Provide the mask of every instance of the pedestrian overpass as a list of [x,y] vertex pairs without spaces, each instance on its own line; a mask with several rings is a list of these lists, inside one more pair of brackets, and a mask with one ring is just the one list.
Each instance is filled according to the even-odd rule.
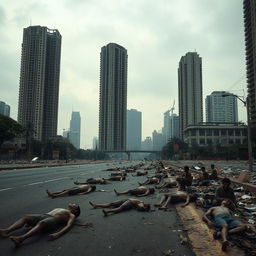
[[160,154],[161,151],[151,150],[102,150],[102,152],[107,153],[126,153],[128,157],[128,159],[129,161],[131,157],[131,153],[153,153],[157,155]]

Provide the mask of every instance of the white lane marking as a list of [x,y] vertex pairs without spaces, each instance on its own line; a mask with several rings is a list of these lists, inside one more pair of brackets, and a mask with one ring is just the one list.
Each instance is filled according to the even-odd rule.
[[50,180],[43,181],[46,183],[46,182],[50,182],[64,179],[68,179],[70,177],[61,177],[63,178],[59,178]]
[[45,182],[36,182],[34,183],[28,184],[25,186],[30,186],[40,184]]
[[44,183],[60,180],[67,179],[70,177],[63,177],[61,178],[54,179],[38,182],[36,182],[24,185],[22,186],[30,186]]
[[1,189],[0,192],[3,191],[10,190],[14,188],[4,188],[6,189]]

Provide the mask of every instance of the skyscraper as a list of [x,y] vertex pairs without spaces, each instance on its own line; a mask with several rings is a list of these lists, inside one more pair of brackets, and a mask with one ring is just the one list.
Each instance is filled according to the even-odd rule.
[[127,61],[128,57],[126,48],[114,43],[109,43],[109,44],[101,48],[100,75],[100,90],[99,113],[99,150],[126,150],[126,139],[127,109]]
[[175,114],[171,114],[170,119],[170,138],[180,138],[180,121],[179,116],[178,116]]
[[141,148],[141,127],[142,129],[141,120],[141,112],[136,110],[137,109],[130,109],[132,110],[127,110],[127,149],[130,150],[140,150]]
[[186,55],[181,57],[179,64],[178,72],[179,102],[179,107],[180,127],[181,139],[183,139],[183,131],[188,125],[195,124],[199,123],[203,121],[203,115],[202,92],[202,61],[200,56],[195,52],[188,52]]
[[164,112],[164,123],[163,130],[164,144],[165,144],[170,140],[171,136],[170,118],[170,110],[166,110],[168,111]]
[[59,90],[60,61],[61,55],[61,36],[58,30],[54,30],[39,26],[31,26],[23,30],[22,52],[21,61],[20,81],[19,94],[18,122],[25,127],[29,126],[32,130],[33,138],[41,141],[45,141],[49,138],[57,135],[58,106]]
[[237,98],[233,96],[227,97],[222,97],[222,95],[229,94],[228,92],[222,91],[215,91],[206,97],[206,122],[212,122],[231,123],[238,122]]
[[70,126],[69,139],[70,143],[72,143],[75,148],[79,149],[80,147],[80,139],[81,121],[80,112],[76,112],[72,111],[71,119],[70,122]]
[[250,116],[252,132],[252,138],[255,144],[256,138],[256,54],[255,56],[256,48],[256,21],[255,17],[256,9],[256,0],[243,0],[244,18],[245,43],[246,60],[247,82],[248,94],[249,106]]
[[6,102],[0,101],[0,114],[10,117],[10,106],[5,103]]

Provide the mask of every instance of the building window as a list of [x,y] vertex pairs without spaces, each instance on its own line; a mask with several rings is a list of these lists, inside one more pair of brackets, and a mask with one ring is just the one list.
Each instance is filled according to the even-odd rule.
[[219,130],[214,130],[214,136],[219,136]]
[[228,131],[228,135],[231,136],[235,135],[234,134],[234,131],[230,129]]
[[240,136],[240,130],[235,130],[235,136]]
[[207,129],[206,132],[207,137],[208,136],[212,136],[212,130],[211,129]]
[[[199,136],[205,136],[205,130],[201,129],[199,131]],[[201,143],[200,142],[200,144],[201,144]]]
[[221,130],[221,134],[222,136],[226,136],[226,130]]
[[191,130],[191,136],[196,136],[196,130]]
[[233,139],[229,139],[229,144],[234,144],[234,143]]

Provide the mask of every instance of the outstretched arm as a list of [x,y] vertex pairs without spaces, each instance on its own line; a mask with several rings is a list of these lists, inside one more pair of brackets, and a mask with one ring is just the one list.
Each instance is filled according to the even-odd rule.
[[52,239],[56,239],[58,238],[65,233],[70,230],[70,229],[73,225],[75,221],[75,217],[72,213],[72,215],[70,215],[70,217],[65,227],[64,227],[59,231],[51,234],[48,236]]
[[182,203],[182,207],[183,207],[187,206],[190,202],[190,195],[187,195],[186,200],[186,201],[183,205]]
[[209,226],[214,226],[214,223],[207,217],[212,214],[212,212],[213,208],[211,208],[204,214],[203,218],[204,222],[205,220]]
[[76,181],[73,183],[77,185],[84,184],[89,184],[86,182],[81,182]]

